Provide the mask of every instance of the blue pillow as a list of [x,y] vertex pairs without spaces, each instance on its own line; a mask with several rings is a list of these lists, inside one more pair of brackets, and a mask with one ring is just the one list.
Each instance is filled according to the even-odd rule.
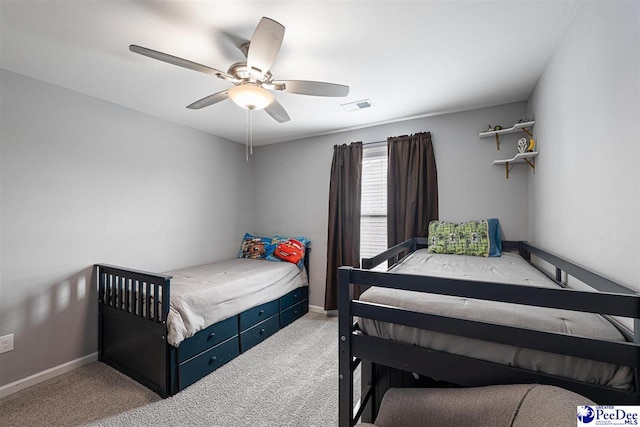
[[488,230],[489,234],[490,246],[489,257],[497,257],[501,256],[501,248],[502,250],[501,241],[501,237],[499,225],[499,220],[495,218],[491,218],[487,220],[488,222]]
[[275,244],[270,237],[266,237],[254,236],[249,233],[245,233],[238,256],[238,258],[267,259],[273,252],[275,248]]

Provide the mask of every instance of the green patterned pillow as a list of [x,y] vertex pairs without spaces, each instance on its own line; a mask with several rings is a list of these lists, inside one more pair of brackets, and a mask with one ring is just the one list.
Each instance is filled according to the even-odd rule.
[[428,236],[429,240],[428,251],[432,253],[481,256],[485,257],[489,256],[490,246],[488,220],[472,221],[458,224],[434,220],[430,222],[428,229]]

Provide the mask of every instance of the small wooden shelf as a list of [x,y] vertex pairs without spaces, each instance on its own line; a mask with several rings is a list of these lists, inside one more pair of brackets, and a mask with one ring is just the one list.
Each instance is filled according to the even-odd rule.
[[495,135],[511,134],[516,132],[523,131],[529,134],[528,128],[534,125],[536,121],[529,121],[521,123],[514,124],[511,128],[492,131],[488,131],[479,133],[479,137],[483,138],[484,137],[489,137]]
[[496,147],[498,151],[500,148],[499,138],[501,134],[502,135],[511,134],[519,132],[524,132],[530,136],[528,137],[533,137],[532,132],[528,129],[535,124],[535,121],[524,122],[515,124],[510,128],[492,131],[487,131],[479,133],[479,138],[484,138],[488,137],[495,136],[496,142]]
[[516,154],[513,158],[509,159],[500,160],[496,160],[492,163],[495,165],[505,165],[505,171],[507,180],[509,177],[509,165],[512,163],[526,163],[532,168],[535,174],[535,158],[539,153],[536,151],[530,152],[520,153]]

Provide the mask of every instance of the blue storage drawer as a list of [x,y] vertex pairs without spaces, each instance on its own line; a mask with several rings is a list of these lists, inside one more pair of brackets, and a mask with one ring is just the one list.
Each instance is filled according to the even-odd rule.
[[305,300],[298,303],[288,308],[280,313],[280,328],[283,328],[302,316],[308,312],[308,302],[305,298]]
[[267,338],[279,330],[279,315],[275,314],[269,318],[245,331],[241,332],[240,337],[240,351],[244,352]]
[[200,354],[187,361],[180,364],[179,369],[179,389],[181,390],[197,381],[206,375],[210,373],[239,355],[239,348],[238,337],[237,335]]
[[183,362],[204,351],[238,334],[238,315],[232,317],[217,323],[197,333],[189,339],[182,342],[178,348],[178,361]]
[[239,317],[240,332],[244,331],[272,316],[278,313],[279,309],[278,299],[247,310],[240,314]]
[[293,305],[298,303],[308,298],[308,286],[304,286],[296,289],[292,291],[280,298],[280,311],[282,311]]

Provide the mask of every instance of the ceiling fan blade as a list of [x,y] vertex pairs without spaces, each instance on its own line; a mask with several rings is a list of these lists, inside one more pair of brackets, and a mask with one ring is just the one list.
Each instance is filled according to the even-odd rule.
[[168,54],[132,44],[128,47],[132,52],[171,64],[175,65],[196,71],[212,75],[231,81],[237,80],[232,76],[226,73],[216,69],[194,62]]
[[247,57],[247,68],[260,78],[266,74],[272,66],[279,51],[284,37],[285,27],[279,23],[269,18],[263,17],[258,24],[250,42]]
[[280,103],[276,100],[275,100],[265,108],[265,111],[273,118],[278,122],[283,123],[289,121],[290,117]]
[[214,104],[227,99],[228,97],[227,90],[223,90],[225,91],[218,92],[203,98],[187,106],[187,108],[192,109],[200,109]]
[[272,82],[268,85],[264,83],[264,87],[289,93],[317,96],[338,97],[343,97],[348,95],[349,91],[349,86],[323,82],[296,80],[279,80]]

